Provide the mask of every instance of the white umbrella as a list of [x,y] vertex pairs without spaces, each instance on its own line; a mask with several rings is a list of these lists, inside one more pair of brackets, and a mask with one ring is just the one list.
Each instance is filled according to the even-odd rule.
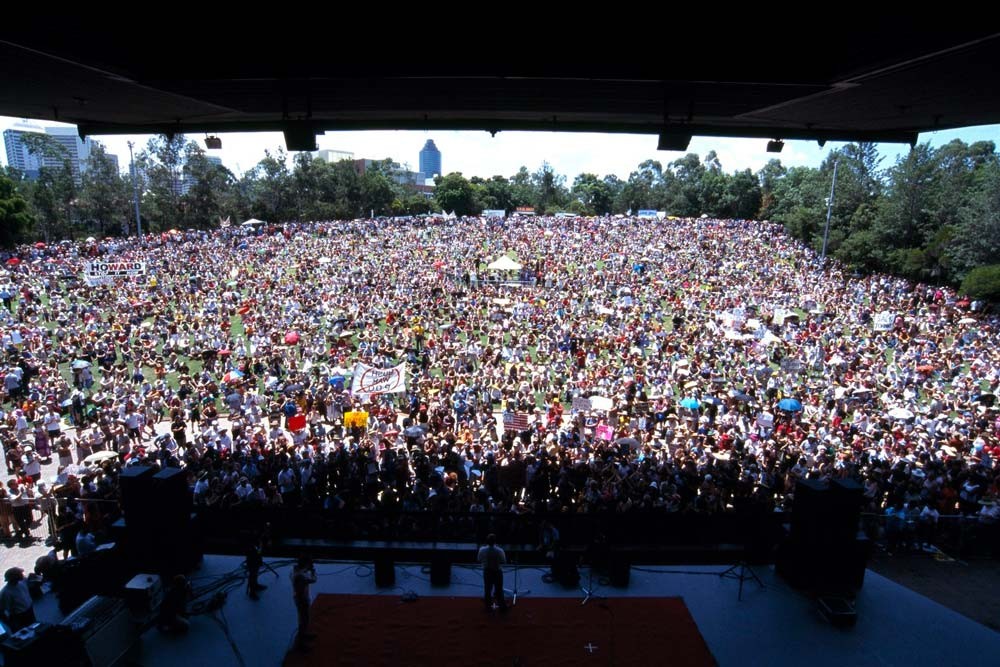
[[914,413],[907,409],[901,407],[897,407],[888,411],[887,415],[893,419],[902,420],[906,420],[914,418]]
[[959,320],[959,324],[966,325],[970,324],[974,324],[978,321],[975,319],[970,317],[966,317]]
[[111,451],[101,451],[89,455],[84,459],[83,464],[90,465],[99,464],[104,461],[116,459],[118,458],[118,453]]

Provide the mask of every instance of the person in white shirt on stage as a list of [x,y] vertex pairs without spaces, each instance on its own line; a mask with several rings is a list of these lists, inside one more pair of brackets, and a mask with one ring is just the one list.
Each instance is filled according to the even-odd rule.
[[493,533],[487,536],[487,545],[478,550],[478,562],[483,565],[484,593],[484,602],[489,608],[494,601],[499,609],[505,610],[507,606],[504,598],[502,565],[506,564],[506,556],[504,550],[496,545],[496,537]]

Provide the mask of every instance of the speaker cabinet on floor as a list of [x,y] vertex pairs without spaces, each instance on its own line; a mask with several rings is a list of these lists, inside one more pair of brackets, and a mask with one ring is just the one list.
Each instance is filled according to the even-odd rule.
[[437,557],[431,560],[430,569],[430,577],[432,586],[446,586],[450,585],[451,579],[451,563],[447,557]]
[[376,586],[380,588],[391,587],[395,585],[395,565],[393,559],[386,557],[379,557],[374,560],[374,573]]

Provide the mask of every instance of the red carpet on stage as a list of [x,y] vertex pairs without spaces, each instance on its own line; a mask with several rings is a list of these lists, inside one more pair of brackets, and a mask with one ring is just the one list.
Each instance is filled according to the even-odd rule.
[[494,665],[498,666],[565,665],[639,665],[713,667],[717,664],[681,598],[612,598],[592,601],[583,607],[579,598],[524,598],[506,612],[487,611],[480,598],[425,597],[413,602],[402,602],[398,594],[386,595],[319,595],[311,607],[311,630],[318,635],[307,652],[290,651],[284,663],[286,667],[317,667],[331,665]]

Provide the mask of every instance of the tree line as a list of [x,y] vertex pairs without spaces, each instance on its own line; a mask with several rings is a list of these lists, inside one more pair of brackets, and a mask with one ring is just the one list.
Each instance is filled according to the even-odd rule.
[[[923,281],[957,284],[964,278],[992,272],[1000,294],[1000,269],[986,268],[1000,263],[1000,162],[993,142],[967,143],[957,140],[936,148],[925,142],[914,147],[891,165],[885,165],[874,143],[852,143],[830,153],[819,167],[786,167],[773,158],[760,170],[725,171],[714,150],[703,158],[693,152],[667,163],[646,159],[624,181],[615,175],[579,174],[570,182],[545,162],[533,172],[522,166],[513,176],[471,177],[455,172],[436,178],[432,197],[398,176],[398,169],[389,159],[369,163],[361,174],[352,161],[330,163],[306,153],[295,153],[291,166],[284,150],[268,151],[256,166],[240,176],[209,160],[205,151],[182,135],[170,137],[154,136],[136,156],[135,179],[144,231],[217,227],[224,217],[236,223],[251,216],[268,221],[352,219],[371,215],[400,216],[445,211],[467,216],[488,209],[532,208],[538,213],[570,212],[581,215],[609,215],[655,209],[678,217],[762,218],[783,224],[790,234],[818,250],[822,244],[835,163],[838,177],[830,218],[828,254],[860,272],[881,270]],[[61,167],[43,166],[37,179],[29,181],[11,167],[0,178],[0,244],[29,240],[118,235],[136,230],[131,173],[120,174],[100,143],[96,141],[87,170],[75,181],[67,159]],[[59,155],[59,144],[39,134],[28,149],[48,156]]]

